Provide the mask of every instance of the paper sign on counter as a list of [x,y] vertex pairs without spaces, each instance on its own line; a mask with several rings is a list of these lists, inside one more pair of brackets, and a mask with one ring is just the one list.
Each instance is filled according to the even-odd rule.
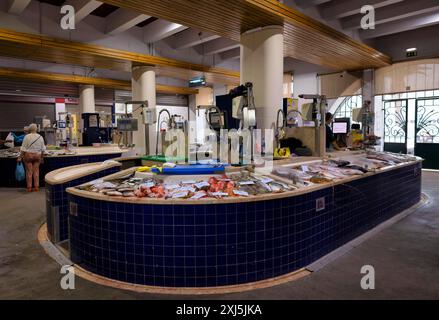
[[248,192],[240,190],[233,190],[233,192],[235,195],[247,197],[249,196]]
[[200,189],[204,187],[208,187],[211,185],[208,182],[204,181],[197,183],[195,185],[196,188]]
[[149,181],[149,182],[144,183],[139,186],[142,186],[147,188],[151,188],[155,186],[155,183],[153,181]]
[[173,185],[165,185],[165,189],[170,190],[178,189],[180,186],[175,184]]
[[255,183],[252,181],[243,181],[239,182],[239,185],[252,185]]
[[184,186],[180,187],[174,190],[177,191],[187,191],[195,193],[194,192],[196,191],[194,187],[190,186]]
[[175,193],[172,196],[172,198],[183,198],[187,196],[188,195],[188,191],[183,191]]
[[192,199],[200,199],[206,196],[207,196],[207,194],[203,192],[198,192],[194,194],[191,198]]
[[222,192],[214,192],[209,194],[212,196],[217,197],[224,197],[228,196],[228,193]]

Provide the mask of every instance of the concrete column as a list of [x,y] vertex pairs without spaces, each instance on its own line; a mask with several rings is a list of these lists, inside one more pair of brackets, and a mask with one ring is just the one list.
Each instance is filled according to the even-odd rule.
[[[364,106],[365,101],[370,101],[371,103],[370,108],[371,112],[375,112],[374,85],[374,70],[372,69],[368,69],[363,71],[362,92],[362,102]],[[377,119],[376,118],[374,122],[370,127],[370,134],[374,134],[375,130],[375,124]]]
[[80,85],[79,88],[79,101],[80,113],[95,113],[95,100],[94,89],[94,85]]
[[80,85],[79,88],[79,123],[80,123],[79,127],[79,131],[80,133],[78,138],[78,143],[81,144],[83,143],[82,138],[82,134],[84,131],[84,124],[82,120],[82,114],[85,113],[95,113],[96,111],[95,106],[95,102],[94,85]]
[[241,36],[241,83],[252,82],[254,87],[254,92],[257,121],[259,129],[266,129],[274,127],[276,119],[277,111],[283,106],[283,71],[284,67],[283,44],[283,26],[268,26],[245,32]]
[[204,105],[213,105],[215,97],[214,96],[214,92],[212,88],[208,87],[203,87],[205,88],[198,88],[199,93],[196,96],[196,104],[197,106]]
[[[132,72],[132,97],[133,101],[148,101],[148,108],[156,108],[156,75],[154,70],[150,67],[142,66],[133,67]],[[147,130],[143,122],[141,111],[138,105],[134,107],[133,117],[139,119],[139,130],[133,134],[133,142],[136,146],[136,152],[140,155],[151,154],[155,154],[156,132],[156,127],[152,124]]]

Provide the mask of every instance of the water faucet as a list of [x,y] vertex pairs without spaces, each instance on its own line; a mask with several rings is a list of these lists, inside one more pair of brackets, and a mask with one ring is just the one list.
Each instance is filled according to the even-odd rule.
[[157,120],[156,145],[156,157],[158,154],[158,146],[161,123],[160,120],[162,113],[167,113],[170,122],[171,120],[172,122],[172,118],[170,113],[167,109],[163,109],[159,112]]

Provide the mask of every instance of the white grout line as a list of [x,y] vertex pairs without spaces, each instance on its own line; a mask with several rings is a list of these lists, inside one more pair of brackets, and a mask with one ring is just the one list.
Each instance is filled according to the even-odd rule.
[[417,209],[425,205],[428,201],[428,197],[424,194],[421,195],[421,201],[417,204],[405,210],[391,218],[378,225],[372,229],[363,234],[331,252],[325,256],[305,267],[305,269],[310,271],[315,272],[321,269],[335,260],[346,254],[354,248],[359,246],[367,240],[399,221],[411,214],[417,211]]

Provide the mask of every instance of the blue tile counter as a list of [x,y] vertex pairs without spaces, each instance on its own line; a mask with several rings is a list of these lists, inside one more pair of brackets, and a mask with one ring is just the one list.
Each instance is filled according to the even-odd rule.
[[[152,200],[119,202],[83,194],[81,190],[69,189],[70,217],[70,252],[72,261],[87,270],[99,275],[124,282],[163,287],[211,287],[249,283],[284,275],[302,268],[420,201],[421,195],[421,162],[412,162],[379,172],[366,174],[361,177],[324,185],[305,192],[294,191],[268,196],[255,196],[239,202],[213,200],[194,203],[174,202],[156,202]],[[317,209],[317,203],[324,204]]]
[[55,243],[61,242],[68,239],[68,201],[66,189],[72,187],[82,184],[89,181],[104,177],[119,171],[121,167],[120,163],[111,161],[107,163],[103,162],[93,163],[73,166],[56,170],[49,173],[45,176],[46,196],[46,212],[48,236],[51,241]]

